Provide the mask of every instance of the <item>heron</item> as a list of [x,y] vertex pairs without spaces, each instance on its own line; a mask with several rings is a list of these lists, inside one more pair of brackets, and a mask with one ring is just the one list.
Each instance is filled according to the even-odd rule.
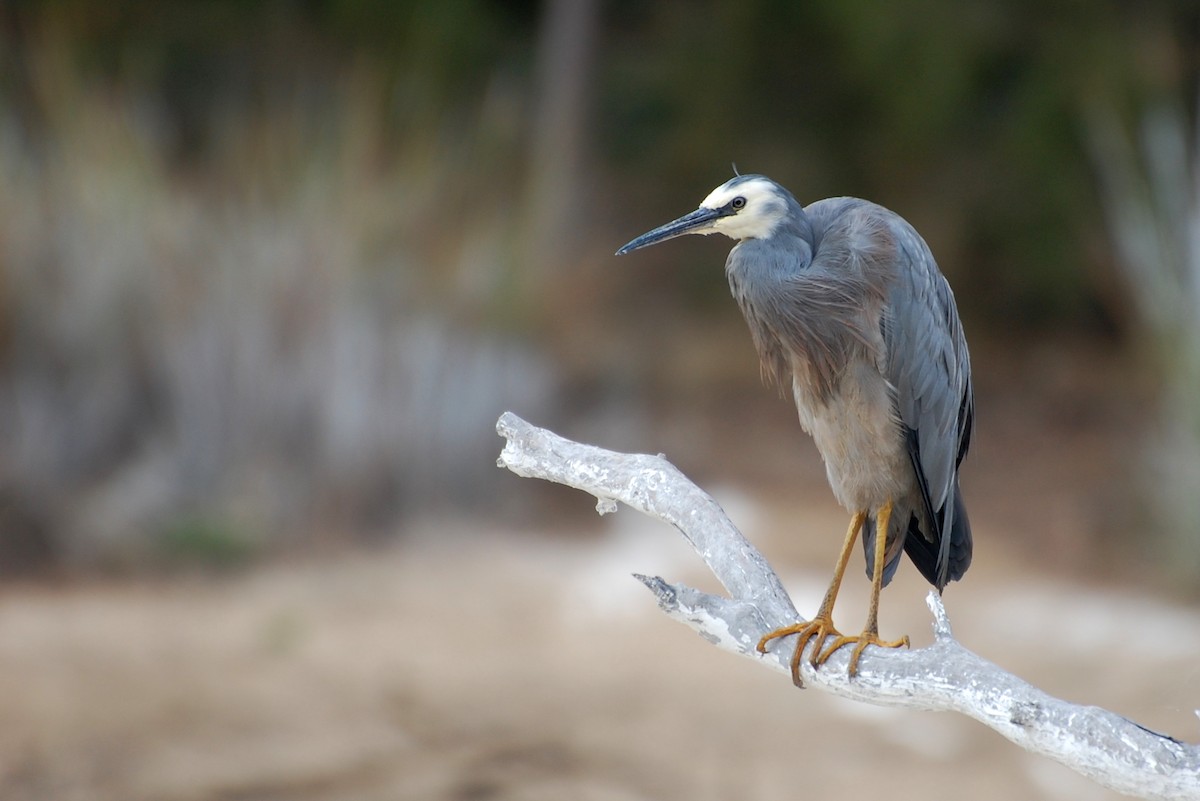
[[[748,325],[764,379],[786,391],[789,384],[802,428],[812,437],[823,459],[831,490],[851,516],[831,581],[814,618],[767,633],[756,646],[764,654],[774,640],[798,634],[790,664],[793,683],[802,687],[800,668],[806,647],[813,670],[843,646],[854,644],[847,673],[855,677],[866,646],[907,647],[910,639],[882,640],[878,631],[880,590],[890,582],[904,552],[937,592],[966,573],[972,558],[971,530],[957,475],[969,447],[974,423],[974,404],[968,348],[951,289],[923,238],[902,216],[870,201],[849,197],[828,198],[802,206],[787,189],[762,174],[736,175],[711,192],[696,210],[633,239],[616,252],[621,255],[686,234],[722,234],[736,241],[724,267],[730,289]],[[834,626],[832,614],[847,565],[860,534],[871,585],[867,618],[860,635],[844,635]]]

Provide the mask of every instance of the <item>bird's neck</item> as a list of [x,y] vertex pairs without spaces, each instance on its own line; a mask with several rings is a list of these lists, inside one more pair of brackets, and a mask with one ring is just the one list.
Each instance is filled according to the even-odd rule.
[[805,245],[810,261],[818,245],[817,240],[810,217],[803,207],[793,199],[789,199],[789,211],[784,224],[780,226],[778,234],[792,237]]
[[811,264],[814,251],[812,244],[811,227],[806,233],[807,223],[804,227],[799,226],[791,222],[777,229],[771,237],[764,239],[746,239],[739,242],[731,252],[726,267],[731,284],[740,284],[751,290],[757,290],[770,293],[776,283],[794,278]]
[[793,215],[768,238],[743,240],[731,252],[725,268],[732,293],[742,311],[760,357],[765,378],[782,387],[790,385],[793,373],[799,376],[815,402],[827,402],[834,396],[843,367],[861,346],[866,335],[861,330],[861,306],[855,293],[847,291],[846,283],[833,280],[823,271],[812,271],[814,254],[820,247],[806,214]]

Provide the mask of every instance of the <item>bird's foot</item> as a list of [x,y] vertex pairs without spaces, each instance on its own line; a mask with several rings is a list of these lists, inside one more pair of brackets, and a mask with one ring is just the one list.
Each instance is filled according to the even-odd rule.
[[850,636],[840,635],[828,646],[817,654],[813,662],[814,666],[820,666],[835,652],[842,647],[851,643],[856,643],[849,662],[848,671],[849,677],[857,676],[858,661],[864,650],[869,644],[887,648],[910,647],[910,642],[907,635],[893,641],[885,641],[879,638],[877,631],[868,629],[858,635]]
[[798,635],[791,663],[791,673],[794,684],[803,689],[804,684],[800,676],[800,665],[804,650],[811,641],[813,645],[810,656],[810,663],[815,669],[825,660],[820,655],[825,641],[830,637],[836,637],[839,642],[847,639],[834,626],[830,615],[819,615],[812,620],[795,624],[775,630],[762,637],[757,645],[757,651],[766,654],[768,643],[773,640],[792,635]]

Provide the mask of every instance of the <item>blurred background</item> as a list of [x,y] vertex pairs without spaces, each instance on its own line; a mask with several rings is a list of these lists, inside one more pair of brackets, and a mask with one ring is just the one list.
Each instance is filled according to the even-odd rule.
[[[710,584],[675,533],[625,512],[598,520],[587,497],[497,471],[495,420],[506,409],[570,437],[619,450],[663,452],[718,499],[779,568],[803,612],[816,607],[845,523],[790,401],[761,385],[752,347],[721,270],[729,242],[696,237],[619,260],[610,254],[628,239],[689,210],[736,169],[779,179],[803,202],[840,194],[868,197],[904,215],[926,238],[955,290],[974,357],[978,432],[962,478],[978,541],[973,572],[945,596],[960,640],[1049,692],[1100,705],[1194,742],[1200,682],[1200,7],[1189,0],[997,3],[979,0],[670,2],[387,0],[13,2],[0,5],[0,796],[9,799],[550,799],[791,799],[799,789],[911,798],[1112,798],[965,720],[865,708],[790,689],[787,679],[730,658],[662,619],[628,574],[638,570]],[[885,596],[883,627],[929,641],[920,577],[902,575]],[[853,629],[867,586],[857,581],[838,613]]]

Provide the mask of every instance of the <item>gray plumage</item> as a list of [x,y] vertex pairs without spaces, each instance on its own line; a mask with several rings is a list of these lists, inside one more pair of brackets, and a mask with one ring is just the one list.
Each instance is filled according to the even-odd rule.
[[[757,647],[764,653],[771,641],[797,634],[791,665],[793,681],[801,687],[800,664],[806,649],[814,669],[845,644],[855,644],[848,670],[853,677],[866,646],[900,647],[909,640],[884,641],[878,637],[879,598],[904,552],[939,591],[966,572],[972,557],[971,533],[958,482],[958,469],[968,449],[973,425],[973,399],[968,351],[952,294],[924,240],[904,219],[879,205],[853,198],[833,198],[802,207],[786,189],[761,175],[737,176],[711,192],[696,210],[629,242],[618,255],[681,235],[721,233],[738,241],[726,260],[727,281],[750,329],[765,379],[792,391],[801,423],[819,448],[834,495],[853,515],[826,595],[813,618],[764,634]],[[832,613],[851,551],[861,532],[872,587],[866,623],[860,635],[845,636],[834,627]]]
[[803,427],[812,435],[824,459],[830,484],[839,502],[852,512],[867,514],[862,529],[868,576],[873,570],[876,516],[885,504],[891,504],[882,582],[889,582],[904,551],[938,591],[964,574],[971,561],[971,532],[958,484],[958,469],[968,449],[973,425],[973,399],[968,351],[952,293],[924,240],[904,219],[879,205],[855,198],[830,198],[802,207],[786,189],[761,175],[737,176],[712,192],[695,212],[637,238],[617,252],[623,253],[686,233],[723,233],[738,240],[725,265],[731,290],[746,319],[767,380],[792,391]]

